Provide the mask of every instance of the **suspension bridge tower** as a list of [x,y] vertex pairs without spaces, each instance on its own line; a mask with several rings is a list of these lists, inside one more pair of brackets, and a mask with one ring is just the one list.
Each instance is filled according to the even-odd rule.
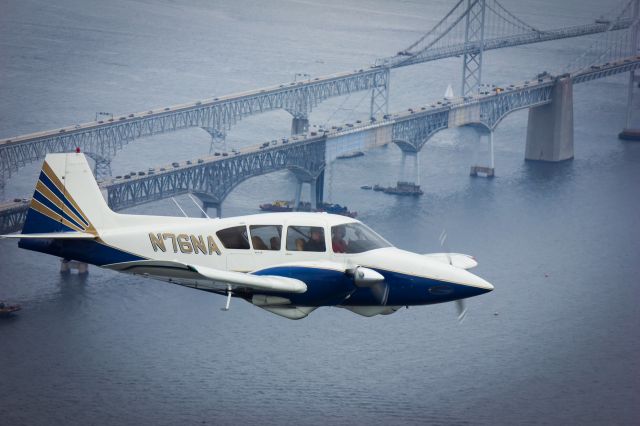
[[[630,140],[640,140],[640,129],[632,127],[632,115],[634,92],[634,87],[640,80],[639,76],[637,76],[635,70],[631,70],[629,75],[628,94],[625,129],[619,134],[619,139]],[[638,53],[638,48],[640,25],[640,0],[634,0],[633,3],[632,20],[632,24],[630,28],[630,56],[636,56]]]

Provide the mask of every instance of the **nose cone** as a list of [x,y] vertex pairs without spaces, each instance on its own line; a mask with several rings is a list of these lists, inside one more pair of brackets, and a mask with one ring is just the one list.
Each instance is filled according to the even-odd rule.
[[475,275],[467,270],[453,266],[446,265],[448,266],[445,275],[445,279],[451,282],[465,287],[465,292],[470,294],[477,295],[489,292],[494,289],[493,285],[479,276]]
[[493,285],[487,281],[474,274],[467,272],[465,279],[460,283],[467,286],[474,287],[485,292],[489,292],[495,289]]

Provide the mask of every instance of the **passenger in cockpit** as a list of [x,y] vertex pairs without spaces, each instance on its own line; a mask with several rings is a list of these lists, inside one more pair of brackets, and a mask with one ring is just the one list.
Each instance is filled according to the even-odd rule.
[[303,251],[312,251],[321,252],[325,251],[325,246],[323,229],[319,227],[312,227],[310,233],[310,238],[304,242]]

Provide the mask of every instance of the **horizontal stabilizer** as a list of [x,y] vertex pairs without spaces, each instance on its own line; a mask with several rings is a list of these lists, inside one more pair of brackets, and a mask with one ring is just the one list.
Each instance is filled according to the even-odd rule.
[[434,253],[430,254],[425,254],[425,256],[443,263],[451,264],[452,266],[467,270],[476,267],[478,264],[474,257],[469,255],[457,253]]
[[[262,291],[300,293],[306,292],[307,288],[305,283],[296,279],[279,276],[263,276],[237,272],[220,270],[202,266],[190,265],[175,261],[164,261],[149,260],[145,261],[136,261],[107,265],[106,267],[122,272],[137,274],[148,275],[189,286],[191,282],[210,282],[224,284],[223,289],[227,287],[233,288],[245,288]],[[212,289],[218,289],[218,286],[213,286]]]
[[94,234],[82,232],[71,231],[69,232],[63,232],[41,233],[17,234],[0,235],[0,238],[27,239],[94,239],[98,237]]

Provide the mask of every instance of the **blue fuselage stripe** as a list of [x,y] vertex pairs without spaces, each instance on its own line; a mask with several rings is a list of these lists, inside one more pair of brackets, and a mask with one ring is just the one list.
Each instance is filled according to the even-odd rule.
[[[294,304],[302,306],[327,306],[334,305],[357,306],[375,306],[380,305],[380,298],[371,287],[356,287],[351,276],[339,271],[316,268],[290,266],[267,268],[256,272],[257,275],[279,275],[299,279],[307,284],[308,290],[302,294],[293,294],[286,296]],[[423,305],[441,303],[482,294],[487,291],[476,287],[379,269],[371,268],[382,274],[389,289],[386,306]]]
[[99,266],[116,263],[127,262],[142,260],[147,260],[146,258],[129,253],[99,242],[94,240],[62,240],[40,239],[21,239],[19,242],[19,247],[31,250],[58,256],[66,259],[75,260]]
[[63,210],[62,210],[50,200],[43,195],[39,192],[35,190],[33,198],[41,203],[50,209],[55,213],[59,214],[66,220],[70,222],[76,226],[81,229],[85,229],[86,227],[75,220],[71,217]]

